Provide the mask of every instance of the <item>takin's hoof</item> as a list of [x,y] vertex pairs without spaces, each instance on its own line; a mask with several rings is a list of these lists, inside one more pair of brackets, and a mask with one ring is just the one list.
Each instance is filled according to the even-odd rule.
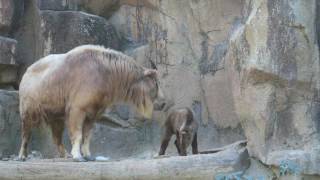
[[179,153],[179,156],[187,156],[187,153]]
[[156,158],[158,158],[163,155],[158,154],[155,154],[151,157]]
[[166,154],[161,155],[157,154],[152,157],[155,159],[167,158],[171,156],[167,155],[164,155]]
[[85,156],[84,159],[88,161],[95,161],[95,157],[89,156]]
[[73,158],[73,161],[76,162],[87,162],[87,160],[86,159],[82,157],[77,157],[79,158]]
[[62,158],[68,159],[72,158],[72,155],[68,153],[64,153],[66,154],[59,156]]
[[12,160],[17,161],[23,162],[26,161],[26,157],[17,157]]

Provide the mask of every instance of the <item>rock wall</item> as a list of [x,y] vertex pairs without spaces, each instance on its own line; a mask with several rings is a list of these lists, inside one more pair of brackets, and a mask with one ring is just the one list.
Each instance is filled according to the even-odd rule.
[[0,90],[0,119],[1,117],[0,126],[0,156],[11,154],[16,151],[19,145],[18,145],[20,134],[20,125],[17,120],[19,120],[18,103],[18,99],[17,92],[11,91]]
[[[97,1],[86,1],[82,0],[66,1],[30,0],[23,3],[17,0],[13,4],[18,7],[23,6],[24,15],[14,22],[15,26],[8,29],[8,35],[17,40],[15,61],[19,64],[18,75],[15,80],[16,86],[27,67],[41,57],[53,53],[63,53],[81,44],[98,44],[120,50],[134,57],[143,65],[150,66],[150,60],[154,61],[159,68],[162,75],[161,82],[167,98],[171,100],[172,108],[188,106],[193,108],[201,125],[200,136],[200,149],[205,149],[217,147],[245,138],[244,134],[234,109],[231,88],[221,62],[228,49],[228,39],[232,28],[237,21],[242,18],[242,3],[232,1],[183,1],[179,2],[161,1]],[[110,111],[113,116],[120,119],[120,124],[127,123],[128,128],[120,126],[112,127],[97,124],[94,141],[96,145],[93,151],[97,154],[107,154],[113,157],[122,157],[142,154],[139,156],[150,156],[158,151],[161,134],[161,126],[166,114],[162,113],[155,113],[155,122],[139,123],[133,110],[126,106],[116,106]],[[35,133],[32,144],[33,149],[41,150],[49,158],[55,154],[54,147],[46,134],[51,134],[47,129]],[[176,151],[171,144],[169,152],[176,154]],[[207,18],[209,16],[218,20],[214,21]],[[220,10],[216,12],[210,10],[216,8]],[[225,103],[215,103],[219,101],[225,101]]]
[[[183,1],[161,0],[28,0],[16,0],[10,1],[0,0],[0,34],[5,37],[0,38],[0,72],[0,88],[9,90],[17,88],[21,77],[28,66],[43,56],[53,53],[63,53],[81,44],[99,44],[119,50],[133,57],[144,66],[150,66],[150,60],[156,63],[161,75],[161,85],[172,108],[188,106],[192,108],[200,124],[199,135],[199,149],[203,150],[221,146],[242,139],[248,139],[248,148],[250,155],[269,165],[278,165],[281,159],[288,158],[287,153],[299,154],[302,156],[289,156],[302,165],[306,174],[320,174],[316,167],[305,164],[318,162],[317,154],[319,143],[320,114],[319,101],[319,79],[320,3],[316,0],[287,0],[279,1],[257,0],[187,0]],[[134,111],[126,105],[112,107],[106,118],[96,125],[92,151],[97,155],[107,155],[115,158],[124,157],[149,157],[158,151],[161,134],[161,125],[165,118],[166,113],[155,113],[153,122],[140,122]],[[55,155],[54,148],[45,135],[48,131],[36,133],[31,148],[40,150],[48,157]],[[169,154],[176,154],[175,149],[170,145]],[[8,121],[8,118],[2,118],[0,121]]]
[[[269,163],[277,158],[279,162],[289,153],[306,154],[318,152],[319,138],[319,51],[316,28],[316,1],[267,1],[247,1],[250,10],[243,25],[238,28],[231,38],[226,60],[229,73],[232,78],[231,82],[234,99],[234,105],[248,140],[248,147],[251,155],[258,158],[265,163]],[[302,156],[295,156],[295,161],[304,162]],[[314,168],[303,165],[306,171]]]

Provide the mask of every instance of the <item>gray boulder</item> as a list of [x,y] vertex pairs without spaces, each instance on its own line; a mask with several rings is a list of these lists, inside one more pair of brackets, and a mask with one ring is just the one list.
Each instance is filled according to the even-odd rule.
[[120,6],[120,0],[89,0],[91,1],[85,0],[35,0],[37,1],[37,5],[40,10],[46,10],[65,11],[69,10],[76,11],[82,11],[97,15],[104,17],[110,17],[112,13],[116,11]]
[[39,38],[40,48],[42,51],[42,56],[55,53],[64,53],[77,46],[84,44],[97,44],[102,45],[106,47],[110,47],[114,49],[119,49],[120,45],[118,36],[112,25],[109,24],[104,18],[97,16],[81,12],[73,11],[54,11],[46,10],[40,12],[40,27]]
[[[234,103],[235,108],[248,140],[248,147],[250,154],[265,163],[270,159],[268,156],[274,152],[295,149],[306,150],[319,145],[319,119],[320,115],[319,96],[319,52],[316,31],[315,19],[316,17],[316,1],[313,0],[306,3],[302,0],[274,1],[261,0],[248,2],[248,15],[243,25],[238,27],[232,34],[229,47],[226,58],[227,70],[230,77]],[[315,161],[316,159],[309,159]]]
[[16,48],[17,41],[13,39],[8,38],[0,36],[0,64],[16,64],[15,60]]
[[9,31],[12,23],[14,11],[14,4],[13,0],[0,0],[0,33],[5,33]]
[[11,85],[17,82],[17,67],[18,67],[15,60],[16,48],[17,41],[9,38],[1,37],[0,35],[0,88]]
[[0,157],[1,157],[17,153],[19,144],[20,134],[20,119],[18,109],[19,104],[18,101],[18,93],[15,91],[10,91],[0,90]]

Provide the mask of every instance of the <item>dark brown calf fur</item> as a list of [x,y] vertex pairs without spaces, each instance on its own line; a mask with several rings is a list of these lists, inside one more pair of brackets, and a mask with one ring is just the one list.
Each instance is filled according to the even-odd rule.
[[197,133],[198,125],[195,119],[194,118],[192,111],[188,108],[183,108],[181,109],[177,109],[170,113],[165,123],[165,133],[162,139],[161,147],[160,148],[159,155],[164,155],[167,147],[172,135],[176,135],[175,145],[180,156],[185,156],[187,155],[187,148],[191,143],[193,155],[194,154],[198,154],[197,139]]

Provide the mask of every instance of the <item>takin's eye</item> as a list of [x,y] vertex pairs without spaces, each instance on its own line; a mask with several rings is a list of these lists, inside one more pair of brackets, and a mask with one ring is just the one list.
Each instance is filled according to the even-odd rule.
[[148,82],[149,90],[149,94],[150,96],[153,100],[157,98],[158,94],[158,85],[157,81],[151,78],[149,78]]

